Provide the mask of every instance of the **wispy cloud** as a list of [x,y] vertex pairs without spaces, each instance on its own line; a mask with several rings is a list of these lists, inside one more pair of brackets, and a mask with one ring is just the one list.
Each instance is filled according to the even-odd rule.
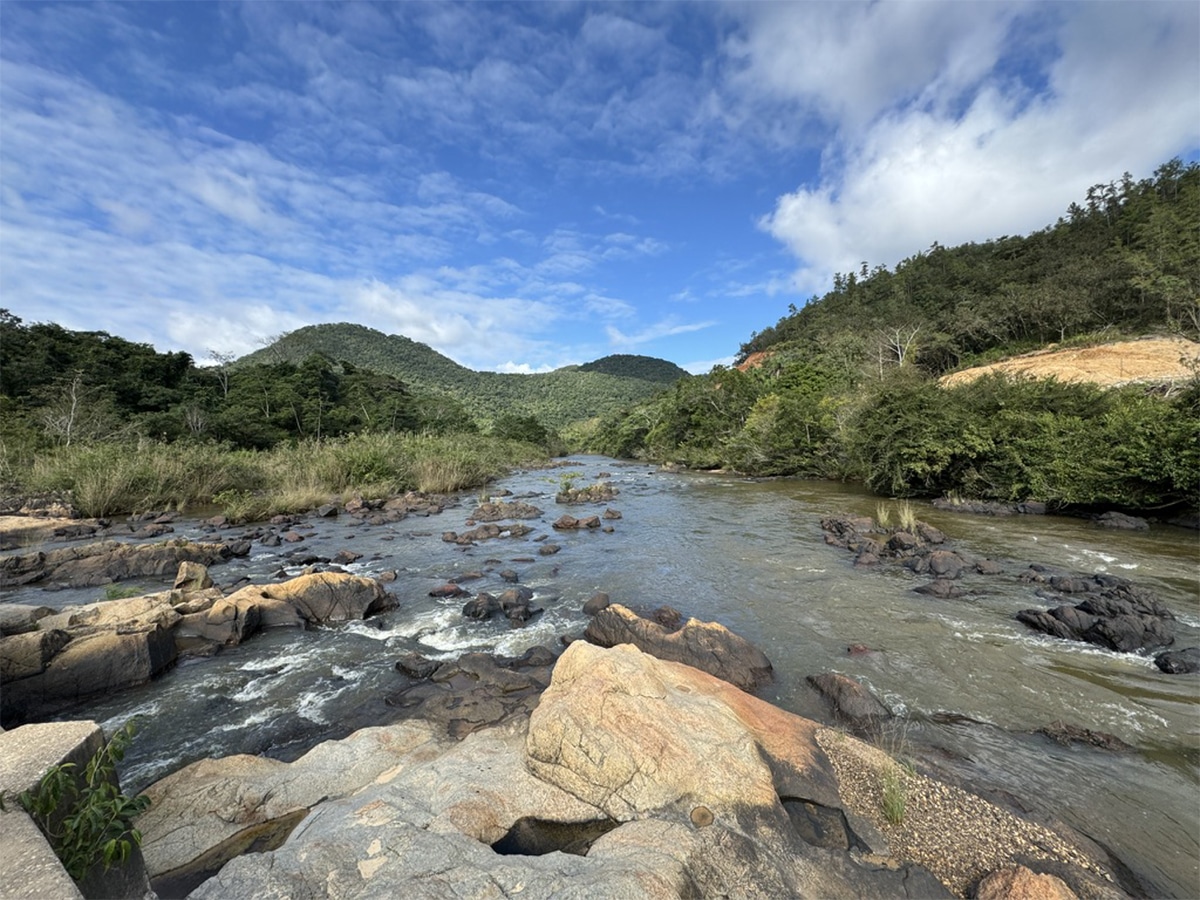
[[691,323],[679,323],[671,319],[667,319],[631,334],[624,333],[612,325],[608,325],[605,330],[611,343],[618,347],[630,347],[667,337],[690,333],[713,327],[716,321],[707,321]]

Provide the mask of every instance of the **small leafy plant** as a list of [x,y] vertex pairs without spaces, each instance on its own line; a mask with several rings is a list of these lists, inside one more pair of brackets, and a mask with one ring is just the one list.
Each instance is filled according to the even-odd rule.
[[80,780],[74,762],[53,766],[34,789],[22,792],[17,799],[43,831],[67,872],[76,882],[80,882],[94,866],[102,863],[105,870],[127,861],[134,847],[141,845],[141,834],[133,825],[134,819],[149,806],[150,800],[144,796],[129,798],[117,787],[116,768],[133,738],[135,724],[130,720],[88,762]]

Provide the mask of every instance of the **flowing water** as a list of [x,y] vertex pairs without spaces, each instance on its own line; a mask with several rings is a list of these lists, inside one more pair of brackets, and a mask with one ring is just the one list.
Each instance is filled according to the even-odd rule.
[[[303,549],[326,557],[347,548],[365,554],[350,570],[375,575],[394,568],[399,609],[372,620],[309,632],[269,632],[209,659],[186,661],[150,684],[68,712],[115,728],[134,714],[146,716],[122,773],[127,788],[139,788],[195,759],[245,751],[292,758],[317,737],[340,733],[398,685],[393,662],[405,650],[445,659],[475,648],[511,655],[583,629],[582,602],[599,590],[634,608],[670,605],[699,618],[719,621],[763,648],[775,666],[776,680],[761,695],[801,715],[828,721],[829,713],[805,682],[806,675],[835,670],[868,684],[907,724],[899,732],[906,752],[975,787],[1007,791],[1037,813],[1056,816],[1105,845],[1136,873],[1152,896],[1200,898],[1200,677],[1161,674],[1147,658],[1034,635],[1013,617],[1022,608],[1047,606],[1014,576],[1033,562],[1122,575],[1153,589],[1180,620],[1176,647],[1200,645],[1196,534],[1164,526],[1140,534],[1100,530],[1083,521],[1052,516],[995,518],[945,513],[914,502],[917,517],[944,530],[955,548],[1000,561],[1006,574],[964,580],[972,595],[960,600],[930,599],[911,590],[927,580],[902,569],[853,570],[850,553],[824,544],[819,519],[833,513],[875,514],[878,499],[854,487],[830,483],[670,473],[596,457],[580,457],[583,483],[606,471],[621,493],[611,505],[623,513],[611,532],[553,532],[555,472],[517,472],[498,484],[546,511],[527,539],[497,539],[466,549],[441,541],[441,531],[463,529],[475,496],[439,516],[368,528],[350,519],[314,520]],[[432,600],[427,592],[453,575],[482,570],[470,590],[502,591],[501,568],[513,568],[547,611],[524,628],[464,620],[460,600]],[[1124,753],[1061,745],[1030,732],[1057,722],[1109,733],[1134,746]],[[263,581],[279,569],[283,551],[256,546],[251,557],[212,569],[220,584],[244,575]],[[96,598],[96,592],[49,593],[23,588],[0,599],[54,605]],[[563,548],[556,556],[537,556],[540,534]],[[176,523],[177,536],[203,536],[198,528]],[[867,645],[871,653],[848,655],[851,643]]]

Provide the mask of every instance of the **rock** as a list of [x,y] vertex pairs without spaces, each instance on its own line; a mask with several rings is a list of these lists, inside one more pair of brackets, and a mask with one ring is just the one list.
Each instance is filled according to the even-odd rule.
[[1115,752],[1119,752],[1133,750],[1131,746],[1114,735],[1085,728],[1060,721],[1037,729],[1035,733],[1043,735],[1063,745],[1081,744]]
[[211,565],[234,556],[245,556],[250,550],[249,542],[205,543],[177,540],[154,544],[134,544],[106,541],[30,554],[0,558],[0,588],[47,580],[59,585],[71,587],[97,586],[138,577],[160,577],[175,573],[180,563],[188,561]]
[[293,607],[307,623],[318,625],[360,619],[394,608],[397,602],[375,579],[341,573],[323,572],[303,575],[280,584],[254,585],[245,587],[225,599],[236,602],[260,602],[264,600],[279,601]]
[[1143,531],[1149,530],[1149,523],[1144,519],[1113,511],[1109,511],[1092,518],[1094,526],[1111,529]]
[[197,637],[223,645],[239,644],[259,631],[262,625],[262,616],[259,604],[252,600],[231,595],[218,601],[205,611],[185,616],[179,625],[178,637],[185,639]]
[[585,602],[582,609],[583,613],[589,617],[594,616],[603,609],[610,605],[610,598],[608,594],[603,592],[598,592]]
[[1200,647],[1192,647],[1184,649],[1168,651],[1158,654],[1154,659],[1155,665],[1162,671],[1169,674],[1182,674],[1200,672]]
[[362,558],[363,554],[352,550],[344,549],[337,552],[332,559],[333,562],[340,565],[348,565]]
[[511,502],[487,502],[479,505],[471,514],[471,518],[480,522],[494,522],[509,519],[533,519],[544,515],[542,510],[530,504],[520,501]]
[[7,686],[10,682],[42,673],[51,659],[71,640],[70,636],[65,630],[51,629],[7,636],[0,639],[0,681]]
[[500,579],[507,583],[515,583],[519,581],[518,573],[510,569],[505,569],[498,572]]
[[416,677],[426,668],[412,659],[402,659],[396,669],[415,681],[386,697],[386,705],[409,716],[437,723],[448,731],[451,737],[460,739],[473,732],[511,719],[527,716],[550,681],[550,672],[555,660],[555,655],[546,648],[534,647],[520,657],[512,658],[483,653],[467,653],[454,660],[435,664],[435,670],[424,679]]
[[430,660],[414,651],[402,655],[395,665],[396,670],[413,679],[421,680],[429,678],[439,667],[440,663],[434,660]]
[[465,596],[469,593],[463,588],[452,581],[428,591],[428,596],[436,598],[456,598]]
[[327,518],[336,517],[338,514],[338,507],[334,504],[324,504],[314,509],[314,515],[323,518]]
[[179,564],[174,583],[173,588],[177,590],[186,591],[205,590],[212,587],[213,583],[206,566],[198,562],[184,561]]
[[538,556],[547,556],[554,555],[561,551],[561,546],[556,544],[545,544],[538,549]]
[[487,619],[500,610],[500,605],[496,598],[488,593],[482,592],[462,606],[462,614],[466,617],[479,620]]
[[619,520],[623,517],[621,512],[612,508],[606,508],[602,516],[606,520]]
[[1023,866],[1017,865],[1002,868],[991,872],[980,881],[975,893],[976,900],[1078,900],[1078,895],[1061,879],[1051,874],[1037,874]]
[[938,545],[943,543],[947,540],[945,534],[936,528],[923,522],[917,522],[916,527],[917,535],[924,543],[929,544]]
[[243,755],[197,761],[152,785],[143,793],[151,799],[151,806],[136,820],[143,835],[142,850],[154,889],[162,896],[182,896],[232,858],[248,850],[264,851],[277,847],[318,802],[348,794],[394,768],[400,756],[415,751],[432,752],[439,744],[431,725],[413,721],[385,728],[366,728],[343,740],[321,743],[295,762],[285,763],[264,757]]
[[957,599],[966,595],[964,591],[947,578],[940,577],[927,584],[913,588],[914,592],[943,599]]
[[935,550],[928,555],[930,573],[939,578],[955,579],[961,576],[964,566],[964,561],[958,554],[952,551],[940,550]]
[[[1073,606],[1058,606],[1048,610],[1028,609],[1018,612],[1016,618],[1031,628],[1056,637],[1095,644],[1119,652],[1143,652],[1170,646],[1174,639],[1175,617],[1150,591],[1133,585],[1126,579],[1103,573],[1091,576],[1075,575],[1035,565],[1021,576],[1021,580],[1037,584],[1047,584],[1055,590],[1067,594],[1084,596]],[[1045,599],[1056,599],[1043,588],[1037,593]]]
[[50,607],[21,604],[0,603],[0,636],[19,634],[38,630],[40,620],[56,611]]
[[669,631],[658,623],[641,618],[624,606],[612,604],[598,612],[590,621],[585,632],[585,640],[603,647],[630,644],[660,659],[676,661],[692,666],[731,683],[749,692],[770,680],[772,676],[772,664],[762,652],[747,641],[717,623],[707,623],[691,618],[677,631]]
[[552,527],[561,530],[567,530],[579,527],[579,520],[572,516],[565,514],[554,521]]
[[886,548],[891,555],[898,556],[903,556],[913,552],[918,548],[920,543],[917,537],[907,532],[900,531],[892,535],[886,543]]
[[836,673],[824,673],[819,675],[809,676],[806,680],[830,703],[836,717],[861,731],[868,731],[882,721],[892,718],[892,712],[862,685],[846,676]]
[[165,628],[151,627],[144,630],[125,633],[106,631],[74,637],[48,661],[40,673],[5,683],[0,700],[0,711],[6,727],[46,715],[52,710],[70,705],[90,696],[112,692],[147,682],[174,662],[177,654],[173,633]]

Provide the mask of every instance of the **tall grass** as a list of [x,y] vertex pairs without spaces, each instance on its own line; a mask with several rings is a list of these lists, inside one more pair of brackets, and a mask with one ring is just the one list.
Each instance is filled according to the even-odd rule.
[[219,503],[230,518],[247,521],[308,509],[343,493],[379,497],[414,489],[429,492],[448,493],[481,486],[513,466],[544,461],[544,453],[533,445],[468,435],[363,434],[332,441],[307,441],[263,451],[234,450],[214,444],[169,444],[143,440],[135,443],[99,443],[61,448],[37,458],[26,471],[14,473],[19,486],[32,492],[69,491],[75,507],[85,516],[102,516]]

